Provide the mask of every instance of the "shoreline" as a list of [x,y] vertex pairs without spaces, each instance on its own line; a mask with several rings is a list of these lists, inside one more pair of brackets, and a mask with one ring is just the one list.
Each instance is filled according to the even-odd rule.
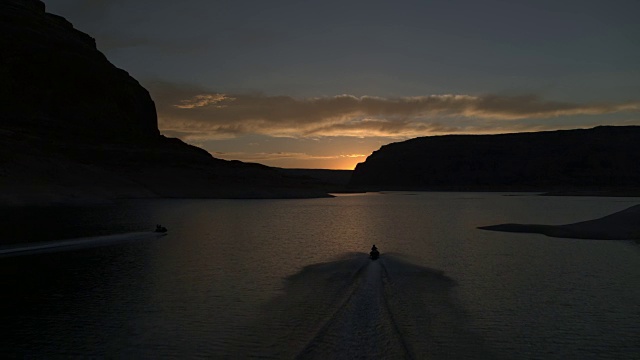
[[505,232],[522,233],[535,233],[557,238],[587,239],[596,240],[633,240],[637,243],[640,242],[640,205],[635,205],[623,210],[600,218],[574,223],[562,225],[526,224],[518,224],[512,223],[484,226],[478,227],[478,229],[484,230]]

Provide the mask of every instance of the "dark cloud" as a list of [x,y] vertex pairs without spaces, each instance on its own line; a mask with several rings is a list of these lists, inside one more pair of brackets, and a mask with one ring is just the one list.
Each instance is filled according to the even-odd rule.
[[523,96],[504,96],[434,95],[392,98],[344,95],[299,99],[288,96],[269,96],[261,94],[230,94],[208,91],[193,86],[155,83],[150,88],[158,106],[161,128],[173,131],[191,132],[196,137],[221,137],[251,133],[278,136],[418,136],[436,133],[452,133],[464,131],[489,132],[503,125],[508,120],[545,119],[583,115],[598,115],[640,110],[640,102],[610,103],[591,103],[583,104],[545,100],[533,95]]

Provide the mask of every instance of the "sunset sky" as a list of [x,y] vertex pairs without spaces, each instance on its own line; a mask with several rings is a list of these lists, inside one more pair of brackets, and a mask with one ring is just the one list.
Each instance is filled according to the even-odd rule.
[[255,162],[282,167],[351,169],[383,144],[425,135],[494,133],[592,127],[598,125],[640,125],[640,0],[527,1],[469,0],[417,1],[311,1],[99,0],[45,0],[48,12],[64,16],[80,30],[95,37],[99,48],[115,65],[128,71],[148,89],[156,103],[161,133],[202,147],[218,158]]

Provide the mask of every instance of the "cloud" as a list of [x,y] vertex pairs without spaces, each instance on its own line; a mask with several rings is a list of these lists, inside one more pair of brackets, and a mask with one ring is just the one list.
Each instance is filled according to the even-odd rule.
[[[261,94],[229,94],[207,91],[196,87],[163,83],[156,83],[149,86],[157,104],[161,129],[165,131],[185,133],[192,138],[212,138],[231,137],[244,134],[260,134],[274,136],[301,137],[320,136],[352,136],[356,137],[373,136],[410,137],[433,134],[469,132],[493,132],[504,125],[505,121],[517,122],[523,120],[611,114],[623,112],[637,112],[640,108],[640,102],[603,103],[591,103],[583,104],[545,100],[537,96],[507,96],[433,95],[395,98],[344,95],[300,99],[288,96],[268,96]],[[550,125],[554,128],[562,128],[561,124]]]
[[[208,106],[212,104],[216,104],[226,100],[235,100],[229,97],[224,94],[204,94],[202,95],[197,95],[190,99],[185,100],[181,100],[179,105],[172,105],[181,109],[191,109],[195,108]],[[214,105],[218,109],[227,106],[225,105]]]
[[586,115],[597,115],[640,110],[640,102],[607,103],[579,104],[563,102],[549,101],[544,101],[538,97],[533,95],[512,97],[501,97],[493,95],[491,96],[477,97],[461,112],[465,116],[475,116],[483,118],[490,118],[510,120],[533,118],[549,118],[565,116]]

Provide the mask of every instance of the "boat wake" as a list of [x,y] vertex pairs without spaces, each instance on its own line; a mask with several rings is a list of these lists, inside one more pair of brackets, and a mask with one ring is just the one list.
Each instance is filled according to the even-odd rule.
[[381,261],[374,261],[363,266],[362,273],[356,280],[351,293],[335,313],[297,357],[302,358],[335,359],[340,358],[408,358],[409,352],[397,328],[385,298],[383,286],[384,266]]
[[104,236],[98,236],[39,243],[22,244],[18,246],[0,248],[0,257],[7,257],[66,251],[110,245],[126,242],[156,238],[166,234],[160,234],[156,232],[132,232],[130,233],[119,234]]
[[455,358],[459,359],[484,357],[493,358],[483,347],[479,338],[465,328],[464,312],[452,300],[451,291],[455,285],[454,281],[439,271],[412,264],[393,254],[385,254],[376,261],[370,261],[367,254],[357,253],[333,262],[310,265],[286,279],[283,295],[269,302],[262,311],[263,317],[243,328],[245,337],[228,341],[229,353],[240,354],[247,357],[318,359],[385,358]]

